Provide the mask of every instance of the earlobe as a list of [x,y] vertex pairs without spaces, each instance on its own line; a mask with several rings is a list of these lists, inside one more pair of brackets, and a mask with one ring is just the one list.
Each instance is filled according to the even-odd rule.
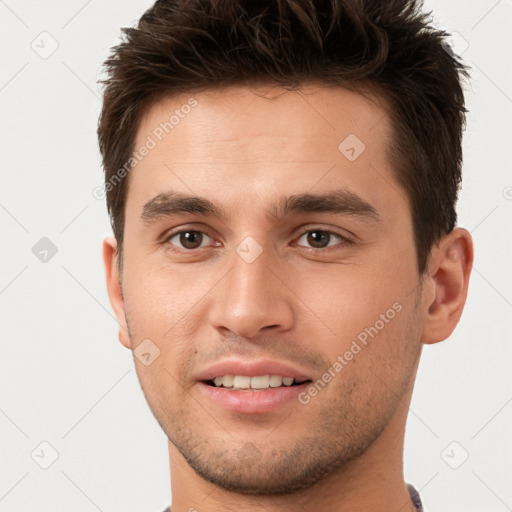
[[119,324],[119,339],[122,345],[131,350],[131,342],[128,333],[128,329],[126,321],[124,301],[122,290],[121,282],[118,270],[117,260],[118,256],[117,245],[117,240],[113,237],[106,237],[103,242],[103,258],[106,277],[107,290],[110,302]]
[[458,323],[466,301],[470,276],[473,260],[473,245],[470,233],[462,228],[456,228],[442,239],[432,252],[429,265],[429,273],[424,282],[423,293],[424,320],[422,342],[428,344],[437,343],[449,337]]

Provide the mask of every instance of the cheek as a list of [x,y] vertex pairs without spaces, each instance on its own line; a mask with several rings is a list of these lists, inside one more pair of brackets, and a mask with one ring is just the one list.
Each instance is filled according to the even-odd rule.
[[396,311],[392,309],[395,303],[402,304],[411,298],[406,296],[413,288],[412,272],[410,277],[401,272],[400,279],[395,278],[396,273],[382,268],[378,270],[346,265],[331,265],[328,270],[322,269],[318,273],[306,272],[296,272],[293,278],[294,290],[308,308],[316,314],[332,331],[333,337],[339,340],[346,340],[354,338],[358,333],[371,326],[390,310],[389,316],[393,316]]
[[196,341],[198,330],[202,328],[201,319],[206,317],[204,310],[208,293],[219,279],[218,273],[196,268],[177,265],[172,266],[160,264],[147,270],[138,272],[135,265],[127,266],[127,275],[132,276],[123,287],[128,323],[136,344],[149,337],[161,350],[162,360],[166,360],[168,365],[172,362],[173,366],[180,361],[188,359]]
[[[201,275],[193,275],[189,272],[181,270],[178,265],[172,269],[160,266],[151,266],[146,263],[138,265],[133,265],[127,269],[127,275],[131,276],[125,287],[125,299],[133,305],[132,312],[147,321],[154,321],[158,319],[162,322],[173,318],[182,316],[191,306],[201,291]],[[141,268],[145,266],[149,270],[139,271],[137,267]]]
[[379,310],[378,314],[368,314],[354,308],[353,314],[359,318],[355,324],[348,316],[346,321],[341,320],[338,324],[340,334],[336,342],[329,347],[329,357],[333,364],[338,361],[338,367],[334,368],[336,376],[330,395],[330,400],[338,400],[340,396],[345,396],[349,389],[353,391],[352,399],[354,408],[365,407],[372,402],[378,411],[384,403],[389,404],[395,400],[395,396],[400,396],[408,386],[421,350],[421,319],[413,300],[406,304],[394,302],[390,307]]

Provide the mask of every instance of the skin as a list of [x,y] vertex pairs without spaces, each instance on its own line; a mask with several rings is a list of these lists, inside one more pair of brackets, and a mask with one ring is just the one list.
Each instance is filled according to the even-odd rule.
[[[341,511],[414,510],[404,483],[402,461],[405,423],[422,346],[446,339],[458,323],[466,298],[473,253],[470,233],[458,227],[432,248],[426,275],[419,275],[408,196],[394,178],[385,150],[392,134],[388,115],[381,101],[343,89],[312,85],[295,92],[264,84],[252,87],[238,86],[171,97],[149,108],[139,126],[136,147],[140,147],[155,128],[193,95],[198,105],[130,172],[126,208],[122,276],[117,269],[117,245],[113,237],[104,241],[104,257],[110,301],[120,323],[120,343],[132,350],[149,338],[161,353],[148,367],[134,356],[138,377],[152,411],[169,439],[173,512],[184,512],[193,507],[199,512],[264,510],[268,512],[306,510]],[[249,359],[264,357],[292,364],[317,380],[361,333],[397,302],[402,308],[307,405],[294,400],[269,413],[252,415],[229,412],[208,400],[200,391],[195,377],[201,368],[232,355]],[[327,193],[342,187],[372,205],[379,218],[328,212],[291,212],[283,216],[277,206],[284,195]],[[225,212],[225,218],[195,213],[158,216],[150,221],[140,219],[144,206],[157,195],[171,191],[206,198]],[[367,147],[358,158],[350,162],[337,148],[348,134],[355,134]],[[247,263],[235,250],[250,235],[263,250],[252,263]],[[182,229],[206,233],[198,248],[184,248],[181,236],[169,237]],[[324,248],[317,246],[310,232],[333,231],[351,241],[332,235]]]

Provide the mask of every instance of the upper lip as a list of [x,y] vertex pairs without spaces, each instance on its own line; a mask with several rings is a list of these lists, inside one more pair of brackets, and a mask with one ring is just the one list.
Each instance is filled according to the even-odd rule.
[[214,379],[215,377],[227,375],[253,376],[272,375],[279,375],[283,377],[291,377],[298,381],[313,380],[307,373],[288,364],[276,361],[260,359],[251,361],[235,359],[231,359],[218,362],[209,366],[199,373],[196,377],[198,381],[205,381]]

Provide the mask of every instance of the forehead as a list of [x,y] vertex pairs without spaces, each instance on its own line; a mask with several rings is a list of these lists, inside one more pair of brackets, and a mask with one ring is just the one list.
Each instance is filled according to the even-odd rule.
[[[137,135],[136,145],[143,144],[145,137],[152,134],[156,139],[173,138],[181,141],[180,134],[186,136],[192,128],[196,139],[187,145],[174,145],[173,152],[174,156],[187,155],[191,150],[197,155],[203,146],[205,155],[213,148],[225,151],[223,156],[229,159],[233,151],[240,147],[238,141],[245,137],[258,137],[260,144],[266,144],[266,148],[273,152],[284,149],[280,146],[287,139],[288,144],[296,142],[302,149],[301,153],[312,151],[315,155],[318,150],[317,143],[327,136],[329,141],[341,137],[351,130],[363,141],[370,139],[377,143],[379,135],[386,136],[389,129],[385,102],[379,96],[365,92],[364,94],[339,87],[329,87],[321,85],[309,85],[293,91],[271,84],[255,86],[230,86],[193,93],[183,93],[160,101],[147,110],[140,123]],[[337,156],[338,148],[336,143],[333,154]],[[250,151],[246,151],[246,156],[253,156]],[[312,144],[303,144],[307,138]]]
[[364,188],[370,200],[379,183],[399,189],[391,175],[386,155],[391,134],[390,123],[385,104],[378,96],[359,93],[342,88],[312,85],[293,91],[274,85],[234,86],[177,95],[165,99],[152,106],[141,119],[135,143],[135,151],[140,153],[145,146],[149,148],[131,172],[128,199],[140,204],[170,188],[184,193],[207,196],[218,195],[220,200],[226,199],[226,187],[233,191],[245,190],[244,195],[247,199],[270,197],[273,191],[303,192],[314,188],[317,193],[342,186],[356,192]]

